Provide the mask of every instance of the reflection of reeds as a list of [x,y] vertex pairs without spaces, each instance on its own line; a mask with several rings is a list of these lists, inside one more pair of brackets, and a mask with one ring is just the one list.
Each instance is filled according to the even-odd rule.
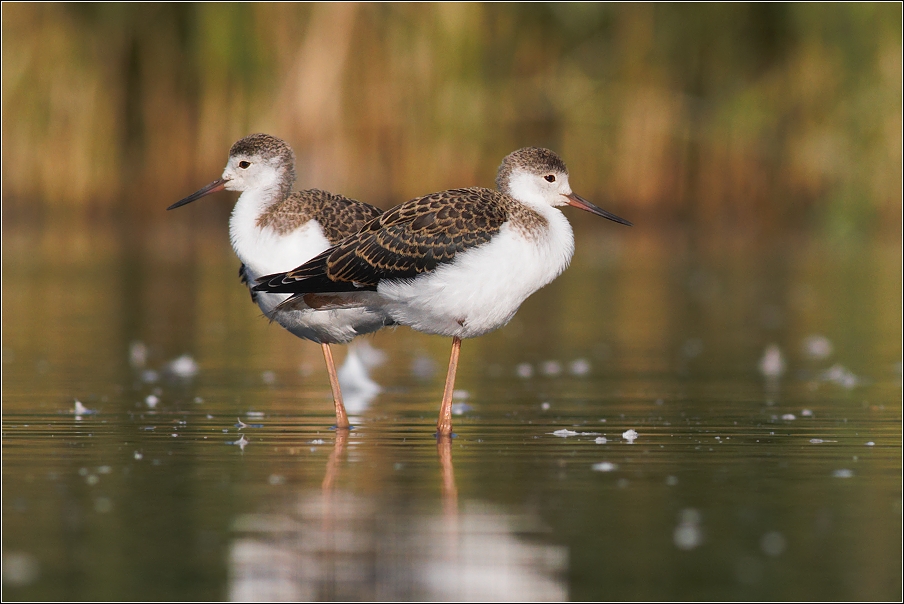
[[800,221],[814,214],[845,223],[881,218],[899,225],[901,185],[901,16],[894,5],[613,6],[451,5],[58,5],[16,4],[3,7],[3,213],[30,205],[82,213],[95,209],[157,214],[161,203],[220,171],[229,144],[250,131],[268,131],[288,139],[297,150],[301,184],[338,190],[388,206],[413,195],[452,186],[490,184],[499,159],[518,145],[551,145],[566,158],[581,192],[627,214],[653,213],[724,223]]

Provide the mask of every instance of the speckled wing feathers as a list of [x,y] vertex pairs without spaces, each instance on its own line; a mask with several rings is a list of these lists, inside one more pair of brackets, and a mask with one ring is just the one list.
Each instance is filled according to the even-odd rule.
[[257,223],[262,227],[269,227],[282,235],[288,234],[291,230],[311,219],[317,220],[330,244],[334,245],[343,239],[358,232],[364,224],[381,214],[381,210],[369,204],[317,189],[311,189],[293,193],[259,218]]
[[356,233],[368,222],[381,215],[382,210],[364,202],[314,189],[307,192],[312,195],[317,194],[315,202],[311,204],[313,209],[313,218],[318,221],[331,245],[335,245],[344,239]]
[[481,188],[471,188],[445,191],[408,201],[390,210],[365,225],[361,231],[298,268],[283,275],[274,275],[260,279],[258,290],[276,292],[314,293],[352,291],[356,289],[375,289],[381,279],[408,279],[433,270],[440,264],[453,261],[456,254],[487,242],[496,234],[509,216],[507,198],[498,192]]

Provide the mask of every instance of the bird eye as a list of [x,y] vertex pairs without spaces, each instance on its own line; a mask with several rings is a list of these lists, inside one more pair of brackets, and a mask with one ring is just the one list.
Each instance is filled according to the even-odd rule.
[[239,162],[239,167],[243,169],[247,169],[252,164],[248,161],[244,160]]
[[551,183],[556,181],[555,175],[549,174],[544,177],[545,180]]

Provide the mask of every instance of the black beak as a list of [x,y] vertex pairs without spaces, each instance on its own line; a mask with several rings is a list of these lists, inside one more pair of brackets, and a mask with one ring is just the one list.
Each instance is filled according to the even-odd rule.
[[228,181],[221,178],[211,183],[185,198],[173,204],[166,209],[171,210],[182,206],[197,200],[209,194],[220,191],[225,189],[225,186]]
[[608,219],[627,226],[634,226],[631,222],[617,216],[598,207],[574,193],[566,196],[568,200],[568,205],[582,209],[591,213]]

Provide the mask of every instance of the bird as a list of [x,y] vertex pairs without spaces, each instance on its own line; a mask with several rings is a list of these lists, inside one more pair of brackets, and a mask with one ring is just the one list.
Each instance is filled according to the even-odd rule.
[[387,314],[395,324],[406,325],[418,331],[452,338],[452,349],[437,426],[437,437],[452,437],[451,402],[462,339],[481,336],[507,324],[527,297],[556,278],[569,264],[574,251],[573,229],[559,207],[569,205],[627,226],[632,223],[598,207],[572,191],[566,164],[551,150],[527,146],[506,156],[497,171],[496,190],[478,187],[449,190],[411,199],[370,220],[360,231],[293,270],[260,277],[253,291],[293,294],[279,306],[289,308],[295,305],[323,310],[341,308],[371,308]]
[[259,276],[292,269],[355,233],[366,223],[381,214],[381,209],[366,203],[317,189],[292,192],[296,178],[295,153],[286,142],[270,134],[256,133],[237,140],[230,149],[227,164],[220,178],[167,208],[173,210],[215,192],[225,190],[241,192],[230,217],[229,230],[232,247],[242,263],[239,272],[240,279],[250,290],[252,299],[268,318],[297,336],[320,344],[328,371],[335,408],[337,429],[348,429],[350,425],[344,405],[330,345],[348,343],[356,336],[376,331],[392,321],[378,309],[354,308],[319,313],[295,303],[292,308],[279,307],[288,295],[254,291],[252,287]]

